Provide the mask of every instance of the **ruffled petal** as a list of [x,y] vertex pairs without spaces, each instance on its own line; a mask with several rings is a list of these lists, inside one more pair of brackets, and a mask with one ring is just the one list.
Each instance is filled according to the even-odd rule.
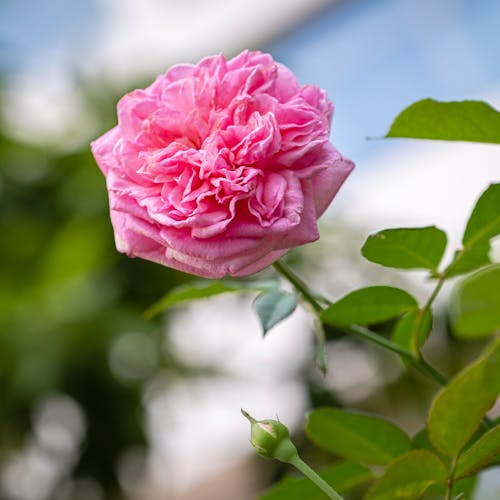
[[118,103],[118,125],[92,143],[92,150],[100,169],[106,177],[117,250],[203,277],[218,278],[227,275],[242,276],[260,271],[292,248],[318,239],[317,218],[324,212],[353,167],[329,142],[330,124],[334,108],[324,91],[313,85],[300,86],[292,72],[262,52],[245,51],[228,61],[221,55],[208,57],[196,64],[176,65],[146,88],[128,93]]

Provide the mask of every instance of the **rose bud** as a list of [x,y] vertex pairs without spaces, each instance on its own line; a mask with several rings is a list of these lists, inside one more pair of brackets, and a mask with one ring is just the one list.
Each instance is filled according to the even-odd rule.
[[251,443],[259,455],[268,458],[274,458],[284,462],[290,463],[290,460],[297,455],[297,449],[290,439],[290,435],[287,427],[277,420],[268,420],[257,421],[246,412],[241,410],[242,414],[251,422]]
[[288,429],[280,422],[276,420],[266,420],[258,421],[242,409],[241,412],[247,418],[251,424],[251,442],[258,454],[264,457],[276,459],[294,466],[308,478],[331,499],[336,500],[343,500],[341,496],[321,477],[299,457],[297,449],[290,439]]
[[208,57],[195,64],[176,65],[145,89],[136,90],[124,96],[118,103],[118,125],[92,143],[93,154],[106,179],[116,246],[119,251],[204,277],[245,276],[261,270],[283,256],[289,249],[319,239],[317,220],[327,208],[353,167],[329,142],[333,106],[322,89],[313,85],[301,86],[289,69],[273,60],[269,54],[246,51],[229,60],[222,55]]

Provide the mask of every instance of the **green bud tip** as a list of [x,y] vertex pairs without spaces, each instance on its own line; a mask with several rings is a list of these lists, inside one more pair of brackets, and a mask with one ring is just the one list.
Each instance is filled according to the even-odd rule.
[[241,412],[246,419],[252,424],[257,423],[257,421],[249,414],[245,411],[246,410],[241,409]]
[[241,410],[243,415],[248,419],[251,425],[251,443],[258,453],[262,456],[268,458],[274,458],[284,462],[288,462],[298,454],[296,448],[290,439],[288,429],[279,421],[270,419],[258,421],[251,416],[245,411]]

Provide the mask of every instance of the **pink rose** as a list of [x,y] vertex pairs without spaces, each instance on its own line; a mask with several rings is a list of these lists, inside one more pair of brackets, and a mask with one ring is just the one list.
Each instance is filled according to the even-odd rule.
[[353,167],[353,163],[341,156],[328,140],[333,108],[324,91],[313,85],[300,86],[291,71],[267,54],[245,51],[227,62],[223,55],[207,57],[195,65],[176,65],[144,90],[136,90],[124,96],[118,103],[118,125],[92,143],[92,151],[100,168],[106,177],[116,244],[120,251],[203,277],[244,276],[259,271],[281,257],[292,247],[318,239],[317,219],[326,209]]

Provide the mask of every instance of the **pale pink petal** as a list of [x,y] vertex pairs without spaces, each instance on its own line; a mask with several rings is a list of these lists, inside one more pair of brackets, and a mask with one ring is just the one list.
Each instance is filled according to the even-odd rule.
[[113,150],[117,142],[120,138],[120,135],[118,127],[114,127],[103,135],[91,143],[91,149],[95,159],[99,167],[104,174],[107,175],[109,170],[116,166],[116,160],[113,155]]
[[337,155],[330,167],[321,171],[312,179],[317,218],[320,217],[330,204],[342,185],[345,181],[354,167],[354,163],[343,157],[337,151]]

